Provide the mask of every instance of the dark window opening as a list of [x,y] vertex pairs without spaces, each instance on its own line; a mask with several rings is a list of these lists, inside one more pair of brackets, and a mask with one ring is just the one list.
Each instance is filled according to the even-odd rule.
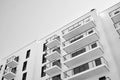
[[95,59],[95,62],[96,66],[100,65],[101,63],[101,58],[97,58],[99,59]]
[[75,42],[77,40],[82,38],[83,36],[84,35],[80,35],[80,36],[70,41],[70,43]]
[[84,48],[72,54],[72,57],[74,57],[80,54],[85,52],[86,50],[86,48]]
[[16,75],[17,67],[13,67],[15,68],[12,68],[11,72],[15,73]]
[[2,69],[3,65],[0,66],[0,72]]
[[27,74],[27,72],[23,73],[23,75],[22,80],[26,80]]
[[16,56],[14,60],[18,62],[19,62],[19,56],[17,56],[17,58]]
[[59,75],[61,74],[57,75],[53,77],[52,76],[52,80],[61,80],[61,75]]
[[47,74],[43,71],[46,69],[46,65],[44,65],[41,69],[41,77],[47,76],[45,75]]
[[43,63],[45,63],[47,60],[45,56],[48,54],[46,52],[44,55],[43,53],[42,62]]
[[87,33],[89,34],[93,33],[93,30],[91,30]]
[[7,69],[7,65],[5,65],[5,71]]
[[2,77],[2,80],[4,80],[4,77]]
[[45,45],[48,43],[44,43],[43,46],[43,52],[47,50],[47,46]]
[[56,65],[61,68],[61,65],[60,60],[57,60],[53,62],[52,65],[52,66]]
[[58,47],[52,50],[53,52],[56,51],[60,53],[61,53],[60,47]]
[[97,43],[95,43],[90,46],[93,48],[97,47]]
[[29,49],[26,54],[26,59],[30,57],[30,51],[32,50]]
[[104,76],[102,77],[100,77],[99,80],[106,80],[106,77]]
[[87,62],[86,64],[84,64],[73,69],[75,75],[76,74],[82,72],[89,69],[89,66]]
[[117,11],[113,14],[118,14],[120,11]]
[[27,65],[27,61],[26,60],[23,64],[23,68],[22,71],[26,70]]

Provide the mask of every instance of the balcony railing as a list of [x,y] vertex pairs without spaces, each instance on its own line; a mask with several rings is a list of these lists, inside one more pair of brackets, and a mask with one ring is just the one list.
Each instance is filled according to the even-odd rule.
[[88,17],[78,22],[67,28],[62,31],[62,34],[66,34],[71,31],[79,27],[80,27],[85,24],[89,22],[89,21],[93,21],[95,20],[91,17],[93,16],[88,16]]
[[51,79],[53,78],[49,78],[45,80],[63,80],[61,78]]
[[56,47],[52,49],[48,49],[47,52],[49,54],[51,54],[56,51],[60,54],[61,54],[61,52],[60,47]]
[[4,74],[10,73],[11,72],[15,74],[16,74],[16,70],[17,72],[16,68],[7,68],[4,72]]
[[7,58],[7,63],[11,62],[12,61],[16,61],[17,63],[19,59],[15,56],[10,57],[8,60]]
[[79,66],[80,67],[76,67],[65,72],[64,73],[64,77],[68,79],[66,80],[79,80],[77,79],[82,80],[83,80],[90,77],[97,75],[98,75],[104,72],[109,71],[109,67],[108,63],[105,59],[104,57],[100,57],[102,58],[98,58],[94,60]]
[[3,73],[5,78],[9,80],[13,79],[15,77],[16,73],[17,69],[16,71],[17,68],[8,68],[3,72],[5,73]]
[[109,13],[110,16],[113,22],[116,23],[120,22],[120,7],[116,9]]
[[89,61],[97,58],[102,56],[104,52],[103,49],[103,47],[100,42],[96,41],[97,42],[94,42],[76,51],[72,53],[69,53],[63,56],[64,62],[63,62],[67,67],[71,68],[76,66],[79,65],[83,64]]
[[57,61],[47,63],[46,65],[46,69],[45,72],[50,76],[52,76],[60,72],[61,72],[61,64],[60,60],[55,60]]
[[8,58],[6,63],[7,63],[8,66],[14,68],[12,67],[16,67],[18,63],[19,59],[19,57],[13,56],[9,58]]
[[60,73],[59,75],[56,75],[45,80],[62,80],[61,77]]
[[[100,48],[103,49],[103,47],[99,41],[95,41],[97,42],[94,42],[90,44],[89,44],[82,48],[77,50],[78,51],[72,52],[74,53],[69,53],[63,56],[64,60],[65,61],[73,58],[77,56],[78,55],[80,55],[90,51],[98,47],[102,47]],[[75,56],[73,55],[76,54]]]
[[93,33],[97,32],[98,33],[96,29],[95,28],[91,28],[93,29],[88,30],[85,32],[76,36],[73,38],[67,41],[63,42],[63,46],[66,46],[78,40],[82,39],[87,36]]
[[57,61],[59,60],[53,62],[49,62],[47,65],[46,63],[46,69],[50,68],[56,65],[57,66],[61,68],[61,63],[59,62]]
[[49,49],[50,47],[50,49],[55,47],[59,45],[60,43],[60,36],[55,35],[51,37],[46,40],[47,44],[46,44]]
[[63,37],[65,40],[68,40],[73,37],[79,34],[80,34],[85,31],[91,28],[95,27],[94,21],[92,17],[93,16],[88,16],[88,17],[78,22],[67,28],[62,31]]
[[61,52],[60,47],[54,47],[56,48],[47,50],[48,55],[47,53],[46,57],[49,61],[53,61],[59,59],[61,56]]
[[67,41],[63,42],[63,50],[64,50],[68,53],[70,53],[76,50],[76,49],[84,47],[84,46],[89,44],[93,42],[98,40],[99,39],[99,35],[96,29],[94,28],[89,30],[88,30],[85,32]]
[[119,14],[120,14],[120,7],[114,10],[109,13],[110,17],[113,17]]

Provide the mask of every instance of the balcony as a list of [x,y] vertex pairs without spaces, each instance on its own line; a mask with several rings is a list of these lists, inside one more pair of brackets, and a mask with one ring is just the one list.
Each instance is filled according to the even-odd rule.
[[72,39],[74,40],[71,40],[63,42],[64,47],[63,48],[64,51],[68,53],[74,52],[74,51],[83,47],[89,44],[98,40],[99,38],[98,34],[95,29],[91,29],[87,31],[82,34],[79,35],[74,38]]
[[10,80],[14,78],[16,74],[16,68],[7,68],[4,72],[4,78],[7,78],[5,79]]
[[61,77],[60,73],[59,75],[56,75],[45,80],[62,80]]
[[64,71],[64,76],[66,80],[85,80],[94,76],[102,74],[108,72],[109,70],[108,62],[103,58],[99,58],[95,60],[80,66],[69,70],[65,72]]
[[60,45],[60,37],[56,35],[53,36],[46,40],[47,42],[47,44],[46,44],[49,49],[56,47]]
[[115,10],[114,9],[111,13],[110,11],[110,16],[114,23],[116,23],[120,22],[120,8],[119,8]]
[[72,53],[65,55],[64,56],[65,61],[63,62],[67,67],[71,68],[77,65],[80,65],[90,61],[99,57],[103,55],[104,52],[103,51],[102,44],[101,46],[100,42],[95,42],[93,43],[88,45],[74,53],[70,54]]
[[61,52],[60,47],[58,47],[52,50],[48,50],[47,54],[48,53],[46,56],[46,57],[49,61],[53,61],[61,58]]
[[46,63],[46,68],[45,72],[50,76],[53,76],[59,74],[61,71],[61,65],[60,60],[56,60],[58,61],[51,62],[47,64]]
[[10,57],[8,60],[7,58],[7,62],[6,62],[8,67],[14,68],[15,67],[18,65],[19,57],[14,56]]
[[95,27],[95,25],[92,17],[90,16],[77,23],[73,25],[62,31],[63,35],[63,38],[66,40],[68,40],[79,34],[80,34],[90,29]]

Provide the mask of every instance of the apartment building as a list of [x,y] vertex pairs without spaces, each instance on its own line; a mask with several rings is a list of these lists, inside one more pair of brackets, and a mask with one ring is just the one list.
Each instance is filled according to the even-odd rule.
[[16,51],[10,55],[6,56],[6,57],[1,59],[0,62],[0,71],[1,69],[0,74],[0,80],[34,80],[33,76],[34,74],[34,70],[35,66],[34,68],[35,65],[34,65],[36,61],[35,56],[38,56],[36,55],[40,53],[38,53],[39,48],[36,43],[36,39],[35,41],[33,41],[26,45],[20,49]]
[[95,9],[93,9],[87,13],[75,20],[69,23],[68,24],[49,35],[42,39],[33,41],[19,50],[8,56],[2,59],[1,58],[0,67],[0,79],[3,80],[120,80],[120,71],[119,66],[120,68],[119,59],[120,52],[119,50],[120,42],[119,38],[120,34],[120,23],[119,25],[120,17],[120,10],[119,12],[120,3],[117,4],[104,11],[100,13],[97,13]]

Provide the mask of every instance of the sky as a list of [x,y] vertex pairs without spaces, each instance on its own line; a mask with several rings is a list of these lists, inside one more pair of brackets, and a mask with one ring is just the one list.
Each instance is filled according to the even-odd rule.
[[68,23],[79,17],[88,12],[92,9],[94,8],[97,9],[98,12],[100,12],[110,7],[119,2],[119,0],[0,0],[0,58],[4,57],[14,52],[25,45],[37,39],[38,40],[49,34],[58,29],[62,27]]

